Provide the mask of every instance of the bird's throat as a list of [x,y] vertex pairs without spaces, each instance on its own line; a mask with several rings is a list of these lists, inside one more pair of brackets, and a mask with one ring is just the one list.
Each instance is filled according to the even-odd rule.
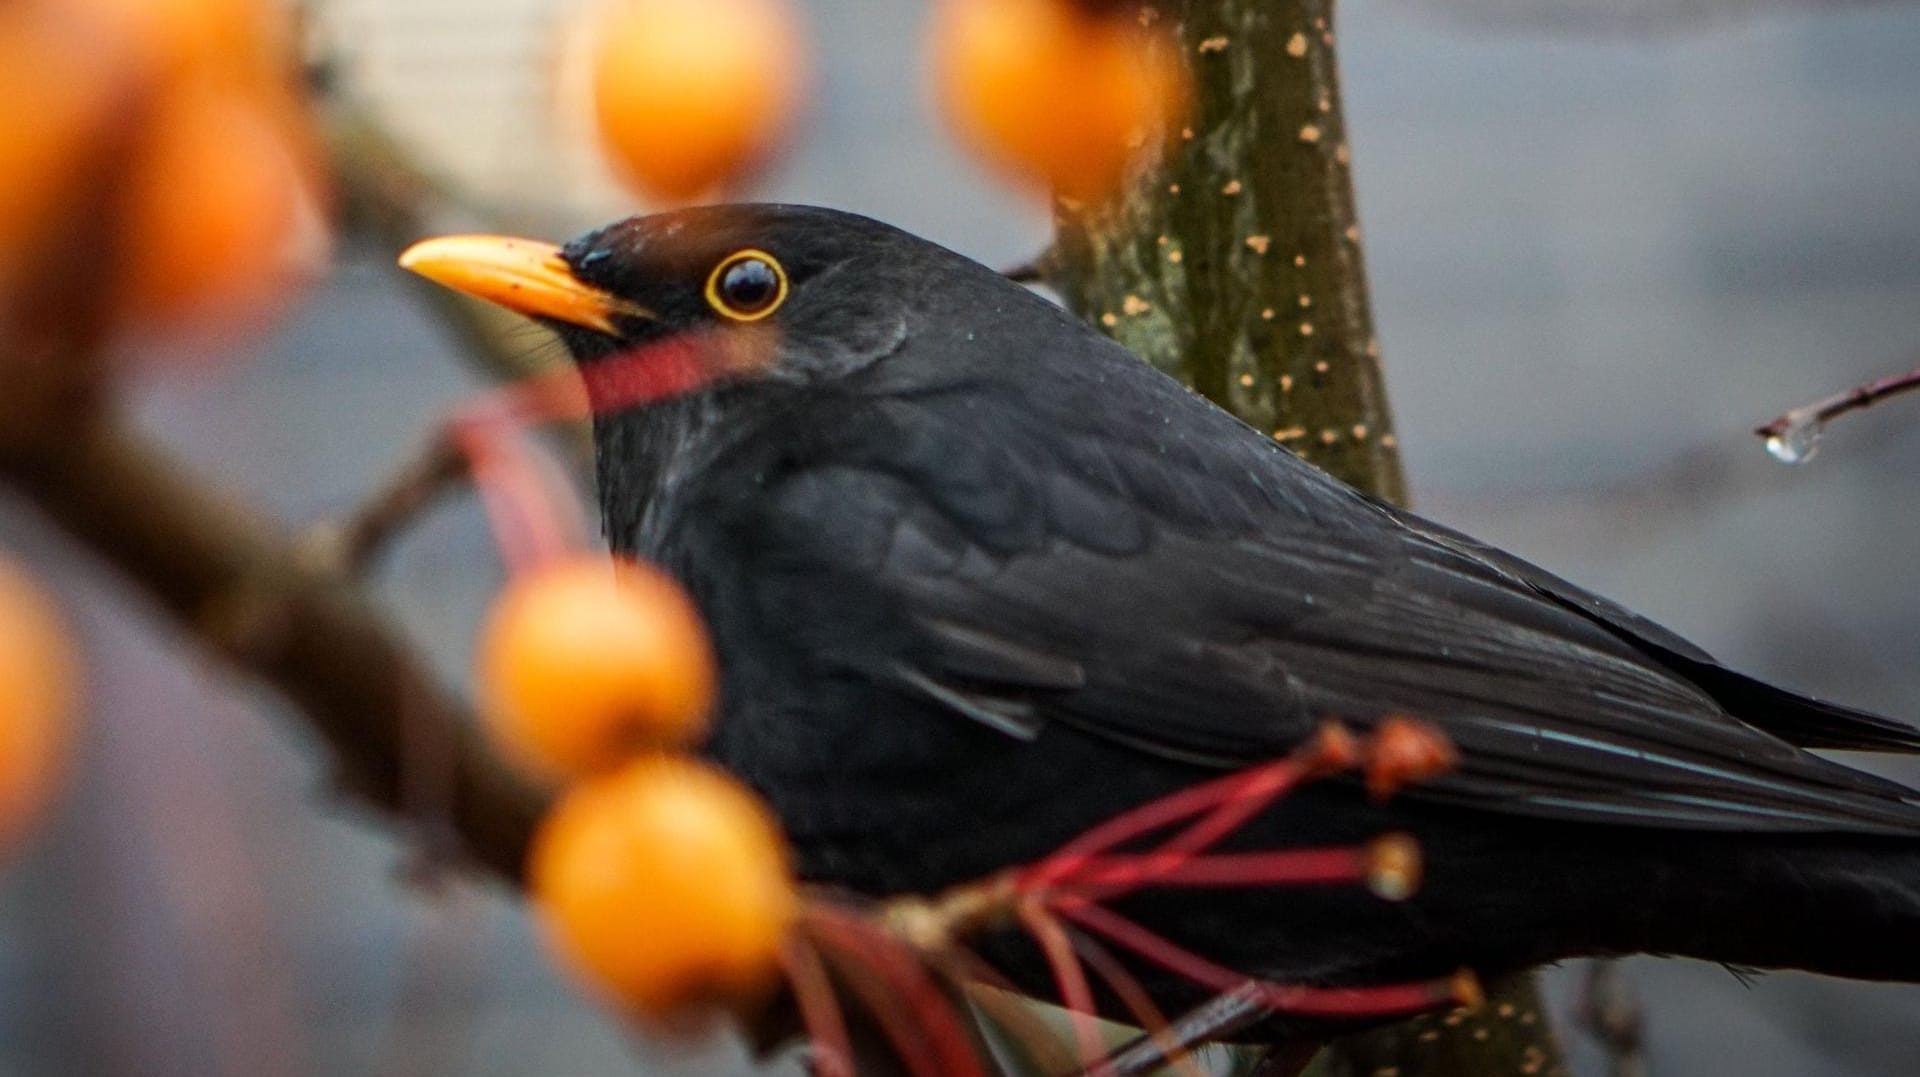
[[661,401],[644,408],[596,415],[593,421],[598,493],[604,531],[612,551],[630,556],[658,557],[681,484],[680,477],[690,473],[689,462],[698,457],[711,406],[702,394]]

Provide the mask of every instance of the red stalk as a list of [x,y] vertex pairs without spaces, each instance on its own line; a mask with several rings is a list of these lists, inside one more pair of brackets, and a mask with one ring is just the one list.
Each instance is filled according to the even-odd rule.
[[1176,1042],[1169,1036],[1169,1023],[1144,988],[1105,947],[1083,933],[1068,930],[1067,934],[1085,966],[1091,969],[1122,1002],[1138,1026],[1152,1038],[1169,1067],[1185,1077],[1204,1077],[1186,1046]]
[[831,982],[817,950],[800,933],[794,933],[782,949],[781,959],[813,1048],[812,1068],[817,1077],[855,1077],[853,1053],[843,1015]]
[[1157,852],[1141,856],[1111,855],[1083,861],[1079,870],[1053,887],[1063,898],[1084,901],[1108,897],[1147,885],[1195,887],[1345,885],[1365,883],[1371,863],[1364,846],[1231,853],[1196,854],[1182,859],[1164,857]]
[[[1249,789],[1276,786],[1273,796],[1299,778],[1303,768],[1290,757],[1181,790],[1129,810],[1090,829],[1037,864],[1023,875],[1019,885],[1023,889],[1041,889],[1076,875],[1095,856],[1134,839],[1233,801]],[[1274,777],[1262,781],[1270,771]]]
[[[984,1077],[970,1038],[957,1021],[948,997],[936,986],[920,963],[908,955],[891,936],[859,915],[818,904],[808,909],[808,922],[818,936],[855,954],[885,981],[886,994],[868,996],[864,1000],[913,1072],[938,1077]],[[892,1006],[903,1001],[919,1023],[902,1027]]]
[[1048,963],[1073,1029],[1083,1068],[1096,1075],[1110,1072],[1104,1061],[1107,1053],[1100,1039],[1095,1021],[1097,1011],[1090,987],[1067,934],[1059,922],[1036,902],[1022,901],[1017,914],[1039,946]]
[[1069,919],[1156,964],[1217,993],[1241,989],[1251,983],[1261,994],[1263,1001],[1276,1012],[1329,1017],[1376,1017],[1422,1012],[1457,1002],[1458,983],[1453,979],[1347,988],[1331,988],[1276,983],[1250,978],[1192,953],[1126,918],[1096,905],[1084,905],[1059,910]]

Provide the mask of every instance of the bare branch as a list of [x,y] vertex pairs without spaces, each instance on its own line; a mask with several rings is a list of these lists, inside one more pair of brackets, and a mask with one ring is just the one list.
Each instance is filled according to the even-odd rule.
[[363,574],[388,543],[457,485],[471,477],[470,462],[451,437],[443,435],[435,437],[426,448],[358,506],[338,520],[318,524],[301,540],[303,551],[313,562],[354,577]]
[[1755,428],[1754,433],[1768,442],[1770,451],[1787,462],[1800,462],[1811,455],[1814,441],[1827,423],[1844,414],[1866,408],[1884,399],[1920,388],[1920,368],[1883,378],[1790,410]]
[[1161,1034],[1142,1034],[1111,1054],[1089,1073],[1103,1073],[1115,1077],[1140,1077],[1160,1071],[1170,1064],[1176,1054],[1209,1043],[1228,1040],[1270,1016],[1272,1012],[1255,991],[1248,989],[1223,993],[1178,1018]]

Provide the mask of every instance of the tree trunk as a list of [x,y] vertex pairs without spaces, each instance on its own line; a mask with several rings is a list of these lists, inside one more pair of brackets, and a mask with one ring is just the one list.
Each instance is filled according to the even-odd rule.
[[[1165,155],[1118,204],[1094,210],[1060,206],[1056,247],[1043,262],[1044,277],[1074,309],[1153,363],[1329,472],[1361,489],[1404,504],[1405,481],[1384,390],[1367,291],[1338,84],[1332,0],[1176,0],[1145,9],[1145,17],[1170,19],[1194,75],[1195,99],[1190,124],[1173,138]],[[1329,1077],[1539,1075],[1565,1071],[1531,974],[1495,985],[1485,1008],[1472,1014],[1423,1018],[1335,1041],[1309,1071]]]

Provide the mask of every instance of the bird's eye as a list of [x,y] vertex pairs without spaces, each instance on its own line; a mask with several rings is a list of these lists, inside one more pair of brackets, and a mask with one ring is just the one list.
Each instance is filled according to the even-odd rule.
[[788,281],[778,261],[763,251],[749,249],[736,252],[720,262],[709,276],[706,289],[707,301],[718,313],[737,321],[754,321],[772,314],[787,297]]

